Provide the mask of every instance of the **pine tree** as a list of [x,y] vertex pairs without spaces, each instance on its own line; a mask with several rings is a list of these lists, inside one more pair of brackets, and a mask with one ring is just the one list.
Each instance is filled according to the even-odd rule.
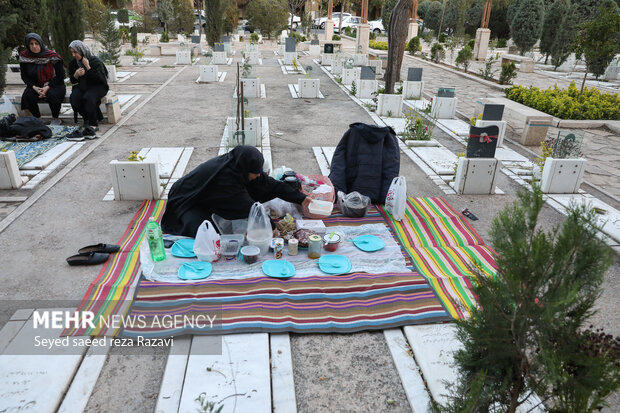
[[556,69],[564,63],[575,49],[575,41],[577,33],[575,29],[579,24],[579,17],[577,13],[576,8],[573,6],[567,10],[557,33],[551,49],[551,62]]
[[[570,7],[570,0],[556,0],[551,6],[547,12],[546,12],[543,25],[544,29],[541,36],[540,43],[540,50],[545,56],[545,64],[547,64],[548,59],[552,52],[554,44],[559,32],[563,29],[565,16]],[[574,30],[574,27],[570,28]]]
[[544,15],[544,4],[542,0],[520,0],[520,4],[510,26],[512,38],[522,55],[533,47],[538,40],[542,31],[542,26]]
[[102,44],[103,49],[99,56],[101,60],[105,63],[118,66],[121,48],[121,35],[119,30],[115,26],[113,15],[108,11],[106,14],[106,18],[99,36],[98,37],[99,42]]
[[593,315],[595,302],[600,293],[604,274],[613,260],[613,253],[597,236],[596,213],[582,206],[569,208],[566,220],[548,233],[539,228],[539,215],[544,204],[540,187],[534,184],[531,191],[520,191],[516,202],[505,209],[493,220],[490,233],[493,246],[497,253],[498,274],[490,279],[478,273],[473,292],[478,298],[479,308],[473,310],[471,318],[457,322],[457,336],[464,347],[455,353],[459,381],[449,404],[442,409],[450,412],[499,411],[513,413],[533,391],[543,400],[548,400],[562,412],[590,412],[602,404],[602,400],[620,386],[620,339],[585,329],[588,318]]
[[72,40],[84,40],[84,34],[82,14],[82,0],[48,0],[48,10],[54,50],[63,57],[65,65],[73,58],[69,50],[69,45]]

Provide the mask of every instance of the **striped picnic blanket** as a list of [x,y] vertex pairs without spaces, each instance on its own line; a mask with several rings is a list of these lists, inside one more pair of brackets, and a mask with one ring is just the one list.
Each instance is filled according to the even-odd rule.
[[[363,330],[382,329],[405,325],[443,322],[451,319],[425,278],[414,272],[377,274],[355,273],[339,276],[320,275],[283,280],[264,277],[236,280],[208,280],[191,284],[177,284],[141,281],[129,318],[136,321],[133,327],[125,327],[122,336],[149,338],[190,333],[205,334],[224,334],[248,332],[349,333]],[[213,325],[206,323],[207,318],[216,320]]]
[[144,229],[151,215],[159,222],[164,211],[165,201],[144,201],[125,232],[118,243],[121,247],[119,252],[111,256],[97,277],[90,285],[77,311],[89,311],[95,313],[95,321],[100,317],[107,323],[94,322],[95,328],[69,328],[64,331],[63,335],[113,336],[119,334],[121,323],[114,320],[115,316],[127,314],[135,293],[135,289],[141,273],[139,255],[139,246],[143,237]]
[[465,219],[442,198],[409,198],[407,204],[405,218],[399,222],[394,220],[389,213],[379,206],[378,210],[385,218],[400,243],[410,257],[417,271],[426,277],[437,293],[449,314],[455,318],[464,319],[477,301],[471,291],[472,267],[486,276],[494,276],[497,268],[494,257],[495,253],[491,248],[485,245],[483,240]]

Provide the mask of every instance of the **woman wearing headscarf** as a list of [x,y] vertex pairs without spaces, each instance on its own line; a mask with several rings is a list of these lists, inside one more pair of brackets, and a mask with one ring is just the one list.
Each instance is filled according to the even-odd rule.
[[165,233],[195,237],[199,226],[205,220],[210,220],[213,213],[230,220],[247,218],[254,202],[266,202],[275,198],[280,198],[286,201],[307,206],[312,199],[287,184],[272,178],[263,172],[264,158],[257,148],[250,146],[237,146],[232,151],[203,163],[173,184],[169,194],[165,212],[162,219],[162,228]]
[[104,64],[98,57],[94,56],[88,47],[81,40],[75,40],[70,43],[69,48],[74,58],[69,64],[69,70],[70,80],[73,85],[70,100],[74,113],[78,113],[83,117],[85,127],[89,126],[98,131],[98,121],[104,118],[99,108],[100,101],[107,93],[109,89],[107,81],[107,70]]
[[26,85],[21,101],[21,110],[29,110],[34,117],[40,118],[41,114],[38,106],[39,100],[44,99],[49,104],[52,114],[52,125],[60,124],[59,115],[61,107],[66,91],[64,80],[65,72],[62,57],[55,52],[47,48],[40,36],[35,33],[28,33],[25,38],[25,50],[21,52],[19,58],[21,78]]

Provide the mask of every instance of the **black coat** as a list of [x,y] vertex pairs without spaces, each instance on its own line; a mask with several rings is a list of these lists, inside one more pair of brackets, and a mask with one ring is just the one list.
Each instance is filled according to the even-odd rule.
[[329,177],[336,190],[346,193],[356,191],[369,197],[373,203],[383,204],[393,178],[399,176],[400,160],[399,146],[395,133],[391,127],[382,127],[360,123],[353,123],[340,141],[334,153],[331,164]]
[[[286,201],[301,204],[306,196],[289,185],[274,179],[262,173],[263,157],[256,147],[238,146],[228,153],[207,161],[174,183],[170,191],[165,211],[162,220],[162,230],[167,233],[195,237],[198,228],[204,220],[211,220],[211,215],[214,213],[226,219],[244,219],[248,217],[252,205],[256,202],[266,202],[275,198],[280,198]],[[249,182],[248,177],[249,172],[262,174],[256,179]]]
[[69,78],[71,83],[78,86],[80,90],[85,91],[95,86],[103,86],[107,92],[109,88],[107,81],[108,72],[103,62],[97,56],[92,56],[89,60],[90,70],[86,70],[86,74],[76,79],[74,76],[75,71],[80,67],[76,59],[71,60],[68,70],[69,74]]

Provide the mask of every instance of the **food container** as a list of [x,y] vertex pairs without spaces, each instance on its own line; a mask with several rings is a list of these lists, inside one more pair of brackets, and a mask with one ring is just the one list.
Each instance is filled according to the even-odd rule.
[[341,241],[341,239],[340,235],[335,233],[330,233],[332,234],[326,234],[323,238],[324,244],[324,248],[326,251],[333,252],[337,250]]
[[317,235],[311,235],[309,238],[308,253],[308,257],[311,259],[316,259],[320,258],[321,255],[322,241],[321,237]]
[[252,264],[257,262],[260,253],[260,249],[257,246],[249,245],[241,248],[241,253],[245,262],[248,264]]
[[297,255],[298,253],[298,240],[294,238],[293,238],[288,241],[288,255],[293,256]]
[[328,201],[318,200],[314,199],[310,204],[308,208],[310,213],[317,216],[323,217],[327,217],[331,215],[333,207],[333,203]]
[[273,241],[274,249],[273,247],[274,255],[274,259],[281,259],[283,254],[284,246],[284,240],[281,238],[274,238],[274,243]]
[[324,235],[326,232],[326,227],[322,220],[318,220],[298,219],[296,222],[297,229],[305,229],[313,231],[320,235]]
[[241,234],[225,234],[221,236],[221,253],[222,257],[226,260],[232,260],[236,259],[244,241],[244,236]]

